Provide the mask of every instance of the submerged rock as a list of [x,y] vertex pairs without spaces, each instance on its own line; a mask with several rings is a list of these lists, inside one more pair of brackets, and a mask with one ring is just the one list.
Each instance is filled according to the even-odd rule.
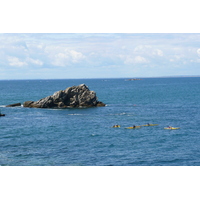
[[105,104],[97,100],[97,97],[95,92],[94,91],[90,91],[88,87],[84,84],[80,84],[82,85],[69,87],[67,89],[58,91],[56,92],[52,95],[41,99],[37,101],[28,101],[24,102],[23,106],[25,107],[44,108],[60,108],[79,107],[90,107],[101,106],[105,106]]

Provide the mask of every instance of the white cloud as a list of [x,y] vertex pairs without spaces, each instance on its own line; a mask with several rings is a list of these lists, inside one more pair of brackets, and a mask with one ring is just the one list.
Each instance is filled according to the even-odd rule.
[[19,66],[20,67],[28,65],[26,64],[28,63],[19,60],[19,58],[15,57],[8,56],[7,60],[8,60],[10,66]]
[[19,59],[21,58],[11,56],[7,56],[7,60],[9,65],[12,66],[21,67],[26,66],[37,65],[42,66],[43,64],[44,63],[40,60],[38,59],[26,58],[25,60]]
[[75,63],[80,61],[84,59],[86,57],[80,52],[78,52],[74,50],[70,50],[66,49],[65,50],[61,51],[63,50],[59,50],[58,53],[56,53],[53,57],[51,53],[50,52],[50,57],[51,55],[52,59],[54,59],[59,62],[59,59],[62,64],[62,62],[66,62],[65,64],[63,63],[64,65],[70,62],[71,62]]
[[86,57],[80,52],[78,52],[74,50],[69,50],[66,48],[53,48],[55,49],[49,48],[47,52],[47,56],[50,58],[51,62],[54,66],[59,66],[63,67],[69,65],[73,63],[77,63],[82,61]]
[[200,63],[200,59],[196,59],[194,60],[190,60],[191,63]]
[[124,64],[133,64],[134,62],[134,58],[130,56],[121,56],[123,55],[119,56],[124,60]]
[[185,57],[183,54],[178,54],[180,55],[174,55],[174,58],[178,60]]
[[196,50],[198,51],[197,52],[198,56],[200,56],[200,48]]
[[148,63],[149,61],[145,58],[141,56],[137,56],[129,55],[127,56],[121,55],[119,56],[123,61],[124,59],[124,64],[129,64],[127,65],[132,64],[139,64]]
[[140,56],[136,56],[134,59],[134,62],[137,63],[147,63],[148,62],[147,59],[143,58],[145,57]]
[[72,59],[72,62],[79,62],[81,60],[85,58],[85,57],[82,53],[72,50],[70,50],[70,54]]
[[27,62],[37,65],[38,65],[42,66],[43,64],[43,62],[41,60],[37,59],[27,58],[27,60],[26,58]]
[[134,52],[138,53],[145,52],[150,51],[148,50],[152,48],[151,45],[139,45],[134,48]]
[[152,54],[154,55],[163,56],[163,51],[159,49],[155,49]]
[[162,50],[157,48],[157,45],[151,46],[153,45],[139,45],[135,47],[134,50],[134,54],[138,55],[139,56],[148,56],[150,59],[150,57],[152,58],[157,56],[162,57],[164,55]]

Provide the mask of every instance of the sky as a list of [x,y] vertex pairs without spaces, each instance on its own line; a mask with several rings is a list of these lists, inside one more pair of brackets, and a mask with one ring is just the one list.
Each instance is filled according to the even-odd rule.
[[180,75],[186,76],[195,75],[200,75],[200,34],[196,33],[193,34],[189,33],[98,33],[34,33],[6,33],[8,34],[0,33],[0,79],[57,79],[80,78],[112,78],[137,77],[179,76]]

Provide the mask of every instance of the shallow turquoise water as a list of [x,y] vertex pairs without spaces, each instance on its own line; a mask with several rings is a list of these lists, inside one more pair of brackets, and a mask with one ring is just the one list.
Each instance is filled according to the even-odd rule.
[[[0,118],[0,165],[23,166],[48,165],[56,165],[107,166],[111,165],[116,166],[137,166],[184,165],[200,165],[200,152],[199,148],[200,144],[200,107],[199,103],[200,95],[200,78],[148,78],[138,81],[127,81],[127,79],[106,79],[42,80],[0,81],[0,106],[1,112],[7,115]],[[55,92],[74,85],[78,85],[84,83],[91,89],[96,92],[99,100],[107,104],[107,106],[103,107],[83,109],[40,109],[17,107],[9,108],[4,106],[9,104],[31,100],[35,101],[47,96],[51,95]],[[136,125],[141,125],[147,123],[154,123],[160,125],[151,127],[144,127],[134,130],[125,129],[125,127]],[[164,127],[169,126],[180,127],[180,130],[164,130]],[[115,124],[120,124],[122,128],[110,128]]]

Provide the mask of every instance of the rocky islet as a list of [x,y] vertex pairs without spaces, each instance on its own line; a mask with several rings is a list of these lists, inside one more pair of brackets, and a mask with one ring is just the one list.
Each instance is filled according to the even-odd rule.
[[106,105],[102,102],[98,101],[98,99],[95,92],[94,91],[90,91],[88,87],[85,84],[81,84],[81,85],[69,87],[64,90],[61,90],[56,92],[52,95],[41,99],[37,101],[27,101],[23,103],[24,108],[25,107],[42,108],[72,108],[87,107],[91,107],[104,106]]

